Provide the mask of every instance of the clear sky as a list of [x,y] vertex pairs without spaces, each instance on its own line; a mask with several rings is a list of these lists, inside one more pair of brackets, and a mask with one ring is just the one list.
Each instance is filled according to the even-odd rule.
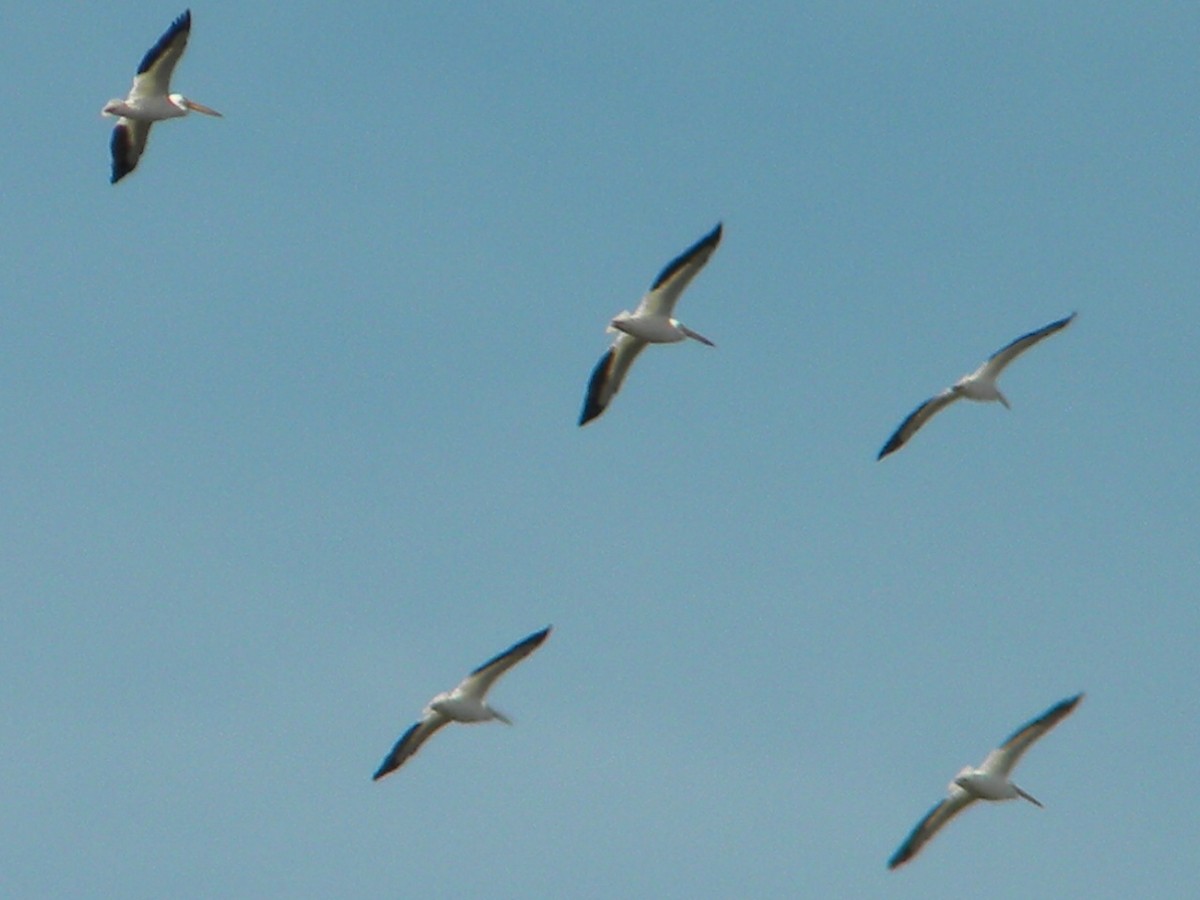
[[[1200,184],[1200,7],[1193,3],[647,3],[287,4],[219,0],[194,6],[192,40],[172,87],[226,114],[157,124],[138,171],[110,186],[105,100],[124,95],[139,59],[184,7],[125,0],[86,7],[11,0],[0,8],[0,72],[8,118],[0,297],[0,892],[7,897],[1170,897],[1197,893],[1200,585],[1197,371]],[[634,305],[663,265],[722,220],[726,237],[676,312],[715,343],[650,348],[605,416],[581,430],[575,422],[611,316]],[[1087,700],[1022,762],[1016,781],[1042,801],[971,809],[897,873],[884,863],[957,772],[1053,703],[1083,689]],[[493,654],[548,623],[553,635],[492,696],[517,724],[447,728],[397,773],[376,784],[369,776],[427,700]],[[1076,310],[1076,322],[1014,363],[1001,383],[1013,406],[956,404],[883,463],[874,456],[902,417],[1011,339]]]

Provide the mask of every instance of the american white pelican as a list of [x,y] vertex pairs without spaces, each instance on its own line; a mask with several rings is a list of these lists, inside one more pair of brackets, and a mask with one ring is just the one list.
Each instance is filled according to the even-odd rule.
[[191,14],[188,10],[178,17],[142,59],[127,98],[110,100],[103,108],[102,115],[120,117],[111,135],[112,169],[111,182],[115,183],[134,170],[145,148],[151,125],[156,121],[185,116],[192,110],[211,116],[222,116],[217,111],[189,99],[178,93],[168,94],[170,78],[186,47],[191,25]]
[[933,808],[916,826],[905,841],[888,862],[889,869],[894,869],[913,858],[930,839],[956,815],[976,800],[1002,801],[1021,797],[1040,807],[1041,803],[1009,780],[1013,768],[1027,749],[1073,711],[1084,695],[1082,693],[1058,703],[1042,715],[1025,725],[1008,738],[1003,745],[989,753],[980,767],[964,767],[948,786],[949,796]]
[[719,222],[712,231],[666,266],[641,301],[635,312],[623,311],[612,319],[606,332],[619,334],[591,374],[579,425],[584,425],[603,413],[619,389],[632,363],[648,343],[672,343],[691,338],[709,346],[715,346],[712,342],[671,317],[675,304],[686,287],[707,262],[721,240],[722,226]]
[[901,447],[934,415],[956,400],[963,397],[977,401],[998,401],[1010,409],[1008,401],[999,390],[996,381],[1006,366],[1020,354],[1045,338],[1066,327],[1075,318],[1076,312],[1066,317],[1016,339],[995,353],[975,371],[963,377],[952,386],[921,404],[904,420],[879,452],[877,459],[881,459]]
[[409,758],[414,755],[426,740],[449,722],[478,723],[495,719],[510,725],[510,719],[484,702],[486,694],[497,679],[517,663],[527,657],[544,642],[552,628],[548,627],[522,640],[474,670],[453,690],[438,694],[425,706],[422,719],[410,727],[397,742],[373,776],[373,780],[379,780],[399,767]]

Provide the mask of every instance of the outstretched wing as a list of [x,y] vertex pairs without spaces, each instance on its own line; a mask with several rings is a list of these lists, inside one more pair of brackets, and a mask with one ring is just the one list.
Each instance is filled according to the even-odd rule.
[[958,393],[951,388],[947,389],[926,401],[915,409],[900,425],[878,453],[877,461],[900,448],[933,416],[959,397]]
[[1009,343],[991,356],[981,369],[984,375],[993,379],[999,376],[1000,372],[1016,357],[1040,341],[1064,328],[1071,323],[1077,314],[1073,312],[1068,316],[1022,336]]
[[720,242],[723,224],[718,223],[714,229],[666,266],[654,282],[649,292],[643,297],[635,315],[659,315],[670,318],[677,300],[690,282],[704,266]]
[[134,79],[131,94],[131,99],[135,97],[161,96],[169,93],[169,83],[174,70],[186,47],[190,32],[191,18],[190,9],[177,18],[142,59]]
[[548,627],[527,637],[483,664],[469,674],[459,686],[457,690],[466,695],[482,698],[498,678],[519,662],[528,656],[544,642],[552,629]]
[[889,869],[894,869],[913,858],[931,838],[955,816],[973,802],[974,798],[965,790],[955,785],[948,797],[932,808],[914,828],[901,846],[889,860],[887,864]]
[[1021,757],[1030,746],[1048,732],[1073,711],[1084,695],[1080,693],[1056,704],[1040,716],[1029,722],[1016,731],[999,747],[989,753],[980,768],[982,771],[1007,778]]
[[401,766],[405,761],[416,753],[425,741],[451,720],[437,711],[430,710],[422,720],[411,726],[397,742],[371,778],[379,780]]
[[594,369],[590,378],[579,422],[580,427],[601,415],[619,390],[630,367],[647,342],[622,332],[616,339]]
[[112,165],[111,183],[115,183],[135,169],[145,149],[152,122],[121,117],[113,130],[111,141]]

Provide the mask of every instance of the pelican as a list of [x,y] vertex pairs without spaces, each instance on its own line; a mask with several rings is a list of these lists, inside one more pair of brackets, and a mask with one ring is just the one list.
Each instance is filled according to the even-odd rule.
[[619,334],[591,374],[579,425],[584,425],[602,414],[618,391],[630,367],[640,352],[650,343],[675,343],[691,338],[709,346],[715,346],[712,342],[671,317],[675,304],[686,287],[708,261],[721,239],[722,226],[719,222],[712,231],[666,266],[634,312],[623,311],[613,318],[606,331]]
[[888,869],[894,869],[912,859],[929,840],[956,815],[978,799],[998,801],[1023,798],[1041,808],[1041,803],[1009,780],[1011,771],[1027,749],[1073,711],[1084,695],[1080,693],[1059,703],[1015,732],[998,748],[989,753],[980,767],[964,767],[948,786],[949,796],[931,809],[915,827],[903,844],[888,861]]
[[881,459],[900,448],[934,415],[956,400],[964,397],[976,401],[997,401],[1010,409],[1010,404],[998,388],[996,381],[1006,366],[1019,355],[1040,341],[1066,327],[1077,316],[1074,312],[1068,316],[1018,338],[996,352],[976,370],[958,380],[955,384],[918,406],[900,425],[879,452],[877,459]]
[[134,170],[145,149],[151,125],[156,121],[185,116],[192,110],[203,114],[220,117],[221,113],[176,93],[168,93],[170,78],[186,47],[191,25],[191,15],[188,9],[177,18],[142,59],[127,98],[110,100],[103,108],[102,115],[120,117],[112,133],[111,148],[113,161],[111,183],[115,183]]
[[453,690],[441,693],[432,698],[424,709],[422,718],[408,729],[397,742],[373,776],[373,780],[379,780],[398,768],[409,758],[415,754],[426,740],[448,723],[454,721],[471,724],[495,720],[511,725],[509,717],[485,703],[486,695],[497,679],[540,646],[551,631],[550,626],[520,641],[474,670]]

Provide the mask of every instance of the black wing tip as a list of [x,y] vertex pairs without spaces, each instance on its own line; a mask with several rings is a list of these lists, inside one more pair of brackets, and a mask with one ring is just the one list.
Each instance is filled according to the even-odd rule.
[[589,380],[583,408],[579,419],[578,426],[582,427],[601,415],[607,409],[607,404],[601,404],[599,398],[603,384],[615,354],[614,350],[610,347],[594,368]]
[[876,457],[877,461],[902,448],[908,441],[912,434],[906,434],[906,430],[913,417],[923,407],[918,407],[918,409],[908,416],[893,433],[881,449]]
[[522,658],[535,650],[545,641],[552,629],[552,626],[548,626],[518,641],[508,648],[475,668],[470,674],[474,675],[483,672],[499,661],[515,655]]
[[384,759],[372,776],[372,781],[378,781],[398,769],[404,760],[398,760],[400,748],[402,747],[411,733],[411,728]]
[[910,860],[912,856],[912,852],[906,852],[906,848],[902,848],[901,850],[896,852],[887,862],[887,869],[894,870]]
[[580,416],[578,423],[580,427],[584,426],[598,417],[603,413],[605,408],[595,401],[590,392],[585,399],[585,404]]
[[589,406],[585,406],[578,422],[578,427],[583,427],[600,415],[603,410],[602,409]]
[[667,265],[653,283],[650,290],[656,290],[672,277],[696,255],[703,252],[714,250],[719,243],[723,232],[723,223],[719,221],[715,227]]
[[1074,709],[1085,696],[1085,692],[1080,692],[1070,697],[1065,699],[1054,706],[1049,713],[1053,714],[1066,714],[1074,710]]
[[1072,313],[1043,327],[1031,333],[1034,334],[1050,335],[1068,326],[1077,317],[1077,312],[1073,311]]
[[546,627],[532,634],[518,642],[512,649],[514,650],[531,649],[535,649],[541,645],[549,635],[552,630],[552,626],[546,626]]
[[136,159],[132,165],[127,161],[132,149],[132,140],[127,127],[118,124],[113,131],[110,145],[112,158],[112,170],[110,183],[115,184],[126,175],[133,171],[136,166]]
[[190,30],[191,20],[191,12],[189,7],[174,20],[165,35],[166,36],[172,37],[181,31],[186,31]]
[[138,75],[143,74],[150,69],[167,46],[181,33],[190,34],[191,18],[190,7],[176,18],[160,38],[144,56],[137,70]]

